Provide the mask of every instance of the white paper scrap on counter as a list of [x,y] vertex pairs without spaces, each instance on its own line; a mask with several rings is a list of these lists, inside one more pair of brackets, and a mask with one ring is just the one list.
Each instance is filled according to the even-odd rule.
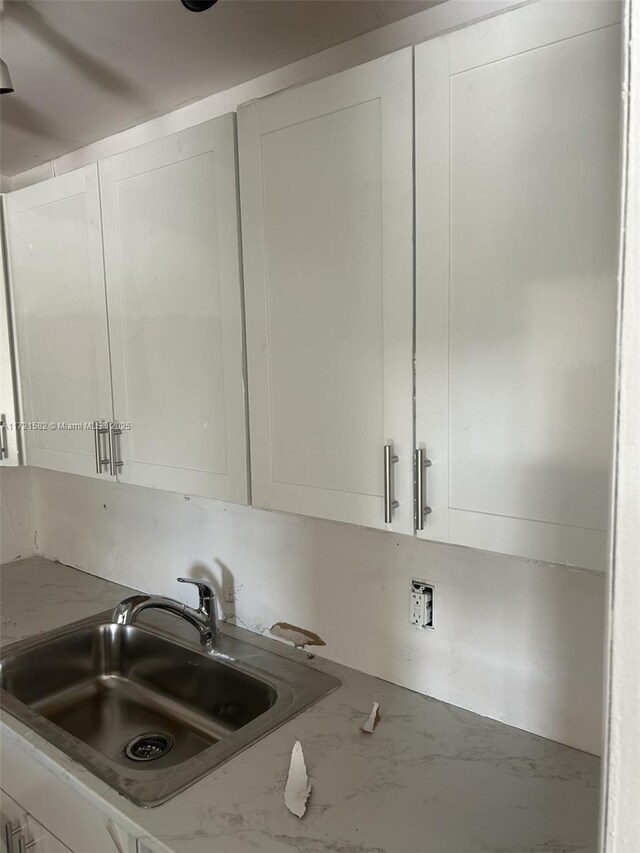
[[376,726],[380,719],[380,715],[379,710],[380,706],[378,702],[374,702],[373,705],[372,710],[368,718],[366,723],[363,725],[361,730],[366,733],[373,733]]
[[292,751],[289,772],[284,794],[285,805],[297,817],[302,818],[306,812],[307,802],[312,788],[308,777],[302,747],[300,741],[296,741]]

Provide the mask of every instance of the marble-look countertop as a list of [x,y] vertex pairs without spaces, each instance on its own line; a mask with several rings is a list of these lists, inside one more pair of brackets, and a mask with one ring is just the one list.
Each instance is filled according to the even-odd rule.
[[[159,808],[139,809],[9,715],[4,713],[2,737],[9,737],[99,807],[156,848],[156,840],[175,853],[318,853],[325,850],[337,853],[523,853],[596,851],[599,789],[599,759],[325,660],[315,659],[308,664],[338,676],[344,685]],[[4,565],[0,571],[2,641],[6,643],[52,629],[112,607],[132,590],[39,557]],[[283,793],[292,745],[301,740],[313,788],[306,816],[299,820],[284,808]],[[236,627],[224,626],[225,631],[300,661],[302,653]],[[381,703],[382,719],[372,736],[359,731],[375,700]]]

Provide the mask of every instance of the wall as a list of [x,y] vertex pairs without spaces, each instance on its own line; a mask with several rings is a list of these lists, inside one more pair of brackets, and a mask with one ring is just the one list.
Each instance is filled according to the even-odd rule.
[[31,469],[2,467],[0,473],[0,564],[35,554],[35,547],[31,509]]
[[[188,600],[190,593],[174,581],[178,575],[202,575],[216,580],[226,615],[252,630],[263,632],[280,619],[317,631],[328,642],[323,654],[332,659],[511,724],[595,753],[600,749],[605,576],[394,535],[109,482],[33,469],[33,520],[40,554],[114,581]],[[412,576],[435,584],[435,630],[414,630],[408,623],[409,589]]]
[[[134,587],[183,598],[190,594],[174,581],[177,574],[207,574],[220,586],[226,616],[255,631],[266,631],[273,622],[284,619],[319,632],[326,640],[325,656],[461,706],[594,753],[600,750],[605,576],[330,523],[34,469],[23,481],[24,472],[8,472],[6,493],[15,524],[7,554],[27,553],[26,542],[40,554]],[[518,4],[510,0],[474,0],[445,4],[230,90],[103,140],[11,180],[16,189],[235,109],[238,103],[344,68]],[[408,624],[409,583],[414,576],[436,584],[435,630],[415,631]]]
[[619,395],[614,472],[616,501],[613,514],[612,561],[609,590],[607,701],[606,706],[606,758],[604,768],[602,838],[605,853],[629,853],[640,849],[640,811],[637,804],[640,791],[640,583],[640,385],[639,377],[640,359],[640,37],[640,0],[629,0],[626,5],[625,28],[626,64],[625,179],[623,183],[622,273],[620,306],[618,390]]
[[449,1],[358,37],[245,83],[196,102],[45,163],[13,177],[9,189],[18,189],[94,162],[148,141],[167,135],[237,109],[238,105],[304,82],[331,74],[427,39],[441,33],[527,3],[533,0],[449,0]]

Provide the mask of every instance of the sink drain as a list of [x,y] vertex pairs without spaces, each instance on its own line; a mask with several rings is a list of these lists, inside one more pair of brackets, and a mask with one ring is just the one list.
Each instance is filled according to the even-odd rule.
[[127,757],[135,761],[149,761],[157,759],[161,757],[171,750],[174,744],[174,740],[169,734],[153,732],[139,735],[132,739],[125,747],[125,753]]

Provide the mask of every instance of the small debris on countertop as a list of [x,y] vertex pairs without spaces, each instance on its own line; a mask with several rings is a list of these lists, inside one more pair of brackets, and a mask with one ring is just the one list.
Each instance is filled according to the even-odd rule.
[[312,787],[309,781],[302,749],[300,741],[296,741],[292,751],[289,772],[284,794],[285,805],[291,812],[299,818],[303,817],[306,811],[307,803]]
[[380,720],[381,716],[379,709],[380,707],[379,703],[375,702],[373,704],[372,710],[365,724],[361,727],[361,731],[365,733],[372,733]]

